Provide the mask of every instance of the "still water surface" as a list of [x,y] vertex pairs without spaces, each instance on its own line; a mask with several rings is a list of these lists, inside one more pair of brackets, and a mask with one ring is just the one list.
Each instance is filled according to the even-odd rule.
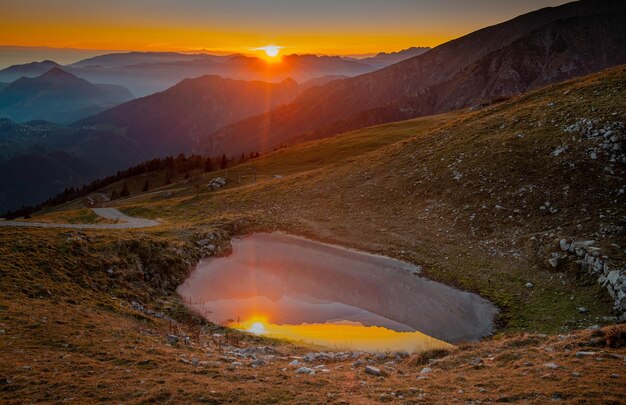
[[496,309],[490,302],[474,294],[458,290],[417,275],[418,269],[413,265],[382,256],[373,255],[280,233],[258,233],[232,240],[233,251],[229,256],[201,260],[178,291],[189,307],[211,321],[254,333],[296,341],[301,341],[341,349],[373,351],[402,350],[413,352],[449,347],[449,343],[475,340],[491,333]]

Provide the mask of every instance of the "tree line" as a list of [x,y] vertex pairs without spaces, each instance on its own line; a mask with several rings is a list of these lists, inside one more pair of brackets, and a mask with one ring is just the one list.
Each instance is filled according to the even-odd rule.
[[[70,187],[41,203],[31,206],[24,206],[16,210],[6,212],[3,217],[9,219],[24,217],[28,218],[31,214],[44,208],[57,205],[80,198],[117,182],[150,172],[166,171],[166,177],[165,184],[171,184],[177,174],[184,174],[185,178],[189,178],[189,173],[195,170],[201,169],[205,172],[225,169],[234,165],[244,163],[249,160],[257,158],[261,155],[253,152],[248,155],[242,154],[238,158],[232,157],[228,158],[224,153],[221,157],[205,157],[198,155],[185,156],[184,152],[175,157],[156,158],[117,172],[116,174],[100,179],[95,180],[81,187]],[[128,184],[124,182],[120,191],[113,190],[109,198],[113,199],[130,196]],[[150,187],[149,181],[147,179],[142,188],[143,192],[149,191]]]

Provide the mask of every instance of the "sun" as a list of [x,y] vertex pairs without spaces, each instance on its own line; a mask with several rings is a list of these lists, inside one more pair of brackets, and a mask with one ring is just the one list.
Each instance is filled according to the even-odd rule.
[[254,322],[248,330],[248,332],[258,335],[265,333],[265,326],[260,322]]
[[268,58],[276,58],[279,54],[282,47],[280,46],[270,45],[269,45],[262,47],[252,49],[258,51],[263,51]]

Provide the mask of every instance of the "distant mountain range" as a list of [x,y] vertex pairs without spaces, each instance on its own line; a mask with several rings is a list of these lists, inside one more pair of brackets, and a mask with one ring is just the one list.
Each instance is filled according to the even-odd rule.
[[[95,83],[109,83],[126,87],[136,96],[143,96],[164,90],[187,78],[194,78],[206,75],[218,75],[222,77],[243,80],[259,80],[273,82],[279,82],[288,78],[301,82],[330,75],[350,77],[369,72],[407,58],[426,50],[426,48],[411,48],[397,53],[381,54],[367,59],[343,58],[338,56],[290,55],[282,57],[281,63],[268,64],[264,59],[238,54],[229,55],[187,54],[171,52],[133,52],[102,55],[83,60],[67,66],[62,66],[63,70]],[[16,65],[0,70],[0,81],[13,81],[24,76],[31,77],[43,74],[52,68],[61,66],[52,61],[47,61]]]
[[32,62],[24,64],[14,65],[1,70],[0,71],[0,81],[8,82],[12,82],[22,77],[35,77],[43,74],[55,67],[63,67],[56,62],[49,60],[45,60],[40,62]]
[[144,153],[153,156],[161,156],[173,153],[193,151],[205,135],[236,121],[268,110],[291,101],[298,95],[298,84],[289,78],[279,83],[225,79],[212,75],[193,79],[186,79],[165,91],[134,100],[78,122],[76,126],[89,126],[116,127],[124,130],[127,136],[141,145]]
[[[377,71],[315,87],[303,93],[292,103],[277,108],[270,112],[235,123],[207,136],[203,151],[207,153],[235,153],[270,150],[279,145],[327,136],[376,124],[452,110],[488,102],[552,83],[597,71],[626,62],[626,2],[614,0],[576,2],[553,8],[545,8],[475,32],[437,47],[427,52]],[[263,141],[259,142],[258,133],[264,133]]]
[[13,120],[23,122],[33,120],[46,120],[58,123],[69,123],[86,116],[91,115],[120,103],[131,100],[133,96],[128,90],[120,86],[100,84],[93,84],[64,71],[60,68],[55,66],[43,74],[33,78],[23,77],[0,88],[0,117],[9,118]]
[[389,53],[381,52],[372,57],[357,59],[359,61],[375,67],[379,69],[425,53],[432,48],[426,47],[412,47],[397,52],[393,52]]
[[[119,53],[105,54],[81,60],[70,65],[70,67],[77,68],[94,67],[98,66],[104,68],[112,68],[145,64],[158,64],[191,61],[201,58],[210,58],[213,56],[201,53],[191,54],[172,52],[128,52],[126,53]],[[219,60],[220,57],[216,55],[215,60]]]

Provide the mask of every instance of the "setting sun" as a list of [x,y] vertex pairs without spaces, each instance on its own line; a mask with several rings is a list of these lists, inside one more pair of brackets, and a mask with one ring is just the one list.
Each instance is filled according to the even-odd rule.
[[282,47],[280,46],[279,46],[270,45],[262,47],[256,48],[253,50],[262,51],[263,51],[268,58],[274,58],[278,56]]

